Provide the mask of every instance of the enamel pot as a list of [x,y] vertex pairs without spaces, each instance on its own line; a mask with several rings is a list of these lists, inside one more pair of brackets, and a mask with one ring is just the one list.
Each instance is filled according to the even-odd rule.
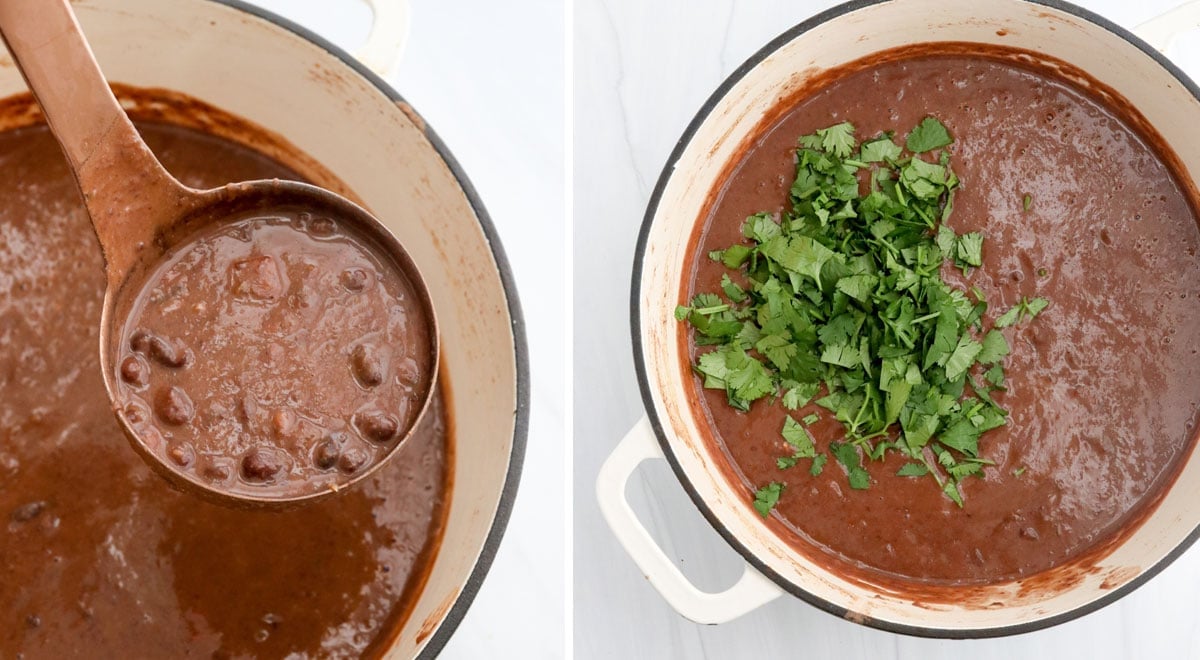
[[[837,569],[782,540],[749,504],[743,485],[735,482],[691,404],[692,379],[672,311],[681,300],[690,240],[708,199],[727,168],[779,100],[793,97],[807,82],[829,70],[884,50],[930,42],[970,42],[1019,48],[1066,62],[1129,101],[1163,137],[1183,163],[1179,175],[1194,182],[1200,173],[1200,133],[1193,129],[1200,114],[1200,89],[1159,53],[1177,31],[1198,24],[1200,4],[1186,5],[1139,28],[1142,39],[1096,15],[1058,0],[997,0],[961,2],[938,0],[857,1],[836,7],[787,31],[739,67],[706,102],[675,147],[653,192],[638,241],[632,284],[631,315],[634,353],[646,414],[603,465],[597,486],[602,512],[622,545],[648,579],[677,611],[696,622],[722,624],[787,593],[838,616],[885,630],[932,637],[985,637],[1027,632],[1081,616],[1126,595],[1184,552],[1200,533],[1200,454],[1191,453],[1179,476],[1150,514],[1103,550],[1024,579],[981,586],[922,588],[920,594],[842,576]],[[705,593],[692,586],[635,517],[623,493],[628,478],[642,460],[665,457],[698,509],[747,563],[741,578],[724,593]]]
[[[472,186],[437,135],[399,94],[357,59],[293,23],[236,0],[81,0],[71,3],[107,77],[115,83],[180,92],[271,131],[269,142],[248,144],[276,157],[271,148],[283,144],[303,159],[280,158],[320,184],[338,187],[373,211],[402,242],[426,278],[439,320],[454,446],[450,498],[444,536],[425,585],[384,655],[393,658],[430,657],[443,647],[474,598],[495,555],[515,497],[527,432],[529,383],[523,323],[511,273],[494,228]],[[361,56],[383,71],[395,62],[408,25],[404,0],[373,0],[376,24]],[[5,52],[0,63],[0,98],[26,92],[26,85]],[[215,117],[191,117],[195,125],[232,140],[245,139]],[[155,107],[128,107],[134,117],[154,116]]]

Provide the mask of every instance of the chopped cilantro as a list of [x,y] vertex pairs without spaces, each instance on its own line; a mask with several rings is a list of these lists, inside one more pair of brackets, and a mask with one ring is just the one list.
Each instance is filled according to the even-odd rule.
[[800,144],[811,149],[818,149],[826,151],[842,159],[848,158],[855,146],[854,133],[854,126],[848,122],[843,123],[817,130],[815,135],[805,136],[800,139]]
[[784,426],[781,433],[786,442],[796,450],[796,458],[813,458],[816,454],[815,448],[811,437],[806,429],[805,429],[791,417],[789,415],[785,420]]
[[767,485],[759,489],[755,494],[755,499],[753,506],[763,518],[767,518],[770,512],[777,503],[785,487],[784,484],[777,482],[772,482]]
[[1004,388],[1005,376],[1003,367],[998,363],[983,374],[986,381],[996,388]]
[[1026,193],[1023,198],[1023,211],[1028,211],[1032,208],[1033,199],[1030,194]]
[[821,385],[817,382],[804,383],[788,382],[782,384],[788,388],[782,398],[782,403],[785,408],[789,410],[796,410],[806,405],[815,397]]
[[1010,348],[1003,334],[999,330],[992,329],[985,336],[982,343],[982,349],[977,358],[981,364],[995,364],[1009,354]]
[[1027,298],[1023,298],[1015,305],[998,318],[995,323],[995,327],[1000,328],[1008,327],[1022,320],[1030,320],[1035,317],[1049,305],[1049,301],[1044,298],[1037,297],[1032,299]]
[[[741,229],[745,240],[709,255],[733,272],[722,278],[718,293],[702,293],[676,309],[676,318],[691,325],[699,352],[695,368],[707,388],[723,390],[731,407],[745,411],[759,399],[795,412],[813,404],[825,409],[842,425],[844,436],[828,444],[852,489],[869,489],[872,479],[863,462],[883,460],[894,451],[908,459],[897,474],[904,477],[929,477],[949,499],[963,506],[962,480],[983,474],[986,432],[1007,423],[1007,412],[992,396],[1006,385],[1003,361],[1013,350],[1000,329],[1035,317],[1049,305],[1045,298],[1024,298],[987,328],[984,321],[989,302],[979,287],[954,287],[942,279],[942,271],[952,266],[964,270],[983,267],[984,233],[957,234],[947,223],[959,183],[948,149],[929,161],[917,155],[952,145],[950,133],[938,119],[928,116],[908,134],[903,148],[889,132],[858,144],[852,123],[840,123],[799,138],[788,208],[781,213],[758,213],[747,218]],[[810,475],[820,475],[829,457],[818,451],[806,427],[820,418],[810,410],[800,422],[788,414],[780,433],[791,453],[775,459],[779,469],[791,469],[804,459],[811,459]],[[782,483],[771,483],[757,491],[754,506],[765,517],[785,490]]]
[[927,475],[929,471],[928,467],[922,463],[907,463],[897,472],[897,476],[908,477],[919,477]]
[[958,237],[956,261],[960,266],[971,266],[978,267],[982,265],[982,255],[983,235],[977,232],[972,232]]
[[874,163],[886,161],[893,162],[899,159],[902,153],[901,147],[895,144],[891,137],[886,135],[862,144],[859,160],[868,163]]
[[953,140],[945,126],[937,119],[933,117],[926,117],[909,133],[906,145],[909,151],[915,153],[922,153],[951,144]]
[[958,485],[958,481],[954,480],[947,480],[943,486],[943,493],[953,501],[961,508],[965,505],[964,504]]

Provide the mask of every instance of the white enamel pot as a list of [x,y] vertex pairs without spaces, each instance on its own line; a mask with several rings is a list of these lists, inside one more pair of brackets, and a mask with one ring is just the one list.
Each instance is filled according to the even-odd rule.
[[[376,74],[347,53],[293,23],[236,0],[81,0],[72,3],[105,74],[115,83],[177,91],[266,128],[323,167],[393,231],[417,263],[428,284],[442,331],[443,374],[449,384],[454,443],[453,480],[444,535],[426,584],[385,655],[390,658],[431,657],[442,648],[474,599],[495,554],[512,507],[523,457],[528,421],[529,378],[523,323],[511,273],[492,224],[469,181],[437,136],[413,109]],[[406,1],[373,0],[377,24],[363,55],[382,70],[394,65],[406,30]],[[6,52],[0,60],[0,98],[24,92],[27,88]],[[219,135],[226,129],[216,121],[209,128]]]
[[[1100,552],[1021,580],[982,586],[923,589],[921,595],[851,578],[778,538],[749,504],[742,485],[734,482],[689,402],[692,384],[672,311],[680,301],[690,240],[710,192],[770,109],[825,71],[885,50],[927,42],[970,42],[1021,48],[1068,63],[1128,100],[1161,135],[1182,163],[1181,176],[1195,183],[1200,171],[1200,89],[1156,50],[1200,21],[1197,2],[1144,25],[1140,31],[1150,43],[1094,14],[1058,0],[984,0],[956,2],[941,0],[860,0],[834,8],[789,30],[740,66],[706,102],[671,154],[651,199],[638,241],[632,284],[631,315],[635,362],[647,413],[603,465],[596,487],[602,512],[626,551],[661,594],[681,614],[700,623],[723,623],[788,593],[837,616],[885,630],[932,637],[987,637],[1031,631],[1084,615],[1129,593],[1183,553],[1200,533],[1200,454],[1193,452],[1156,508],[1137,526]],[[693,587],[638,521],[625,498],[625,483],[641,461],[665,457],[699,510],[747,563],[741,579],[727,591],[708,594]]]

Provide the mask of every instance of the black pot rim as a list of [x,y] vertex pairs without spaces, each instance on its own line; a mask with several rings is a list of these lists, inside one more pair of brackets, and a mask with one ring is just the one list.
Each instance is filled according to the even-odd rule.
[[[424,118],[417,115],[423,125],[423,133],[450,170],[465,194],[488,242],[499,273],[511,322],[516,371],[515,423],[509,464],[495,515],[479,556],[457,598],[417,657],[427,659],[438,655],[462,621],[479,590],[494,560],[510,518],[520,479],[526,449],[529,423],[530,376],[525,323],[513,273],[496,228],[476,190],[450,150]],[[321,48],[361,76],[391,101],[404,104],[417,113],[392,86],[344,50],[312,31],[288,19],[242,0],[208,0],[215,3],[233,8],[267,21],[296,35]]]
[[[752,566],[788,593],[832,615],[878,629],[917,637],[963,639],[989,638],[1020,634],[1041,630],[1084,616],[1112,603],[1136,589],[1163,570],[1193,545],[1200,536],[1199,525],[1169,553],[1130,582],[1072,610],[1036,621],[986,628],[951,629],[903,624],[857,613],[805,590],[771,569],[723,524],[695,488],[675,456],[653,400],[653,392],[644,360],[640,316],[639,293],[649,236],[664,190],[685,150],[702,124],[731,89],[768,56],[801,35],[821,25],[860,9],[897,0],[851,0],[816,15],[792,27],[765,45],[730,74],[704,103],[687,127],[670,154],[650,198],[637,241],[631,282],[630,319],[635,368],[646,413],[667,461],[693,503],[722,538]],[[1021,0],[1074,15],[1121,38],[1153,59],[1200,101],[1200,87],[1167,58],[1128,30],[1095,13],[1063,0]]]

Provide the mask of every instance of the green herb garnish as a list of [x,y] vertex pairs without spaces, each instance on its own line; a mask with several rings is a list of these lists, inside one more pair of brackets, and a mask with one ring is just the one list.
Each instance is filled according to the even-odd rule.
[[755,496],[754,507],[764,519],[766,518],[777,503],[785,487],[783,483],[773,482],[757,490]]
[[909,133],[906,145],[909,151],[915,154],[923,153],[931,150],[950,145],[953,141],[948,131],[940,121],[932,117],[928,117],[923,120]]
[[[935,159],[918,155],[953,144],[948,129],[931,116],[909,132],[903,149],[888,132],[858,144],[851,123],[838,124],[799,138],[789,209],[779,217],[764,213],[748,217],[743,226],[745,241],[709,255],[735,273],[722,278],[720,293],[702,293],[675,313],[694,328],[696,344],[704,348],[695,366],[706,387],[723,390],[730,405],[745,412],[758,399],[778,400],[787,410],[798,410],[813,401],[843,424],[844,437],[827,445],[854,489],[868,489],[872,480],[866,466],[898,451],[910,460],[897,474],[908,477],[930,477],[948,498],[962,506],[961,481],[992,463],[980,455],[980,436],[1006,423],[1007,412],[992,396],[1004,390],[1003,360],[1012,349],[999,329],[1036,316],[1049,304],[1042,298],[1024,299],[987,329],[983,323],[988,304],[979,288],[964,290],[947,285],[940,273],[946,263],[967,272],[982,265],[985,236],[978,232],[959,235],[946,225],[959,182],[945,150]],[[804,459],[811,459],[810,474],[819,475],[827,460],[804,427],[818,420],[810,413],[799,423],[789,415],[780,433],[791,454],[777,459],[777,467],[788,470]],[[765,517],[781,495],[784,485],[774,481],[757,492],[754,507]]]

